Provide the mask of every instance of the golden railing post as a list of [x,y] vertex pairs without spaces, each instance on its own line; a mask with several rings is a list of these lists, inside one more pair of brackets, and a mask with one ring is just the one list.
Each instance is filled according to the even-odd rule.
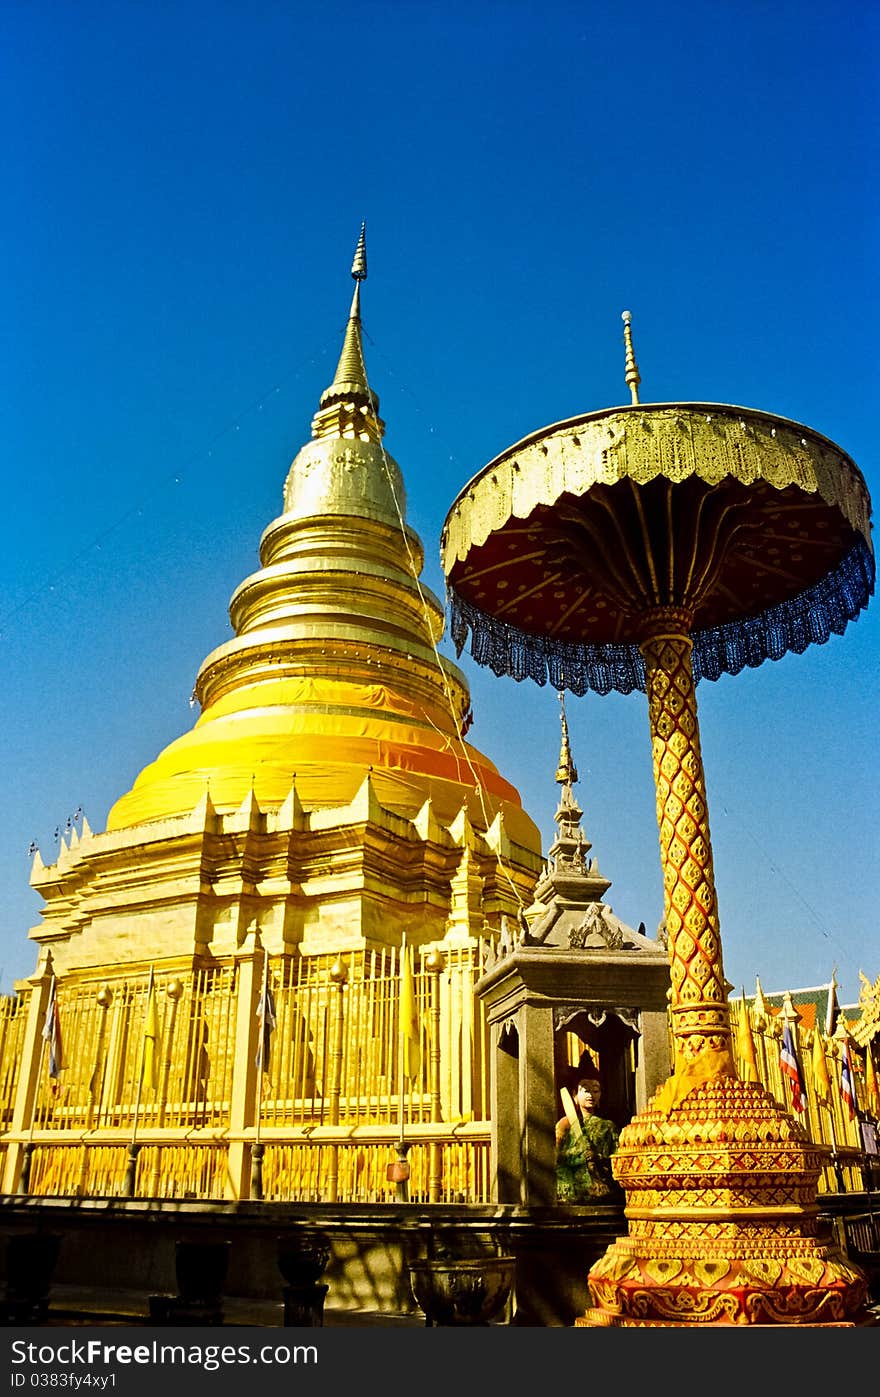
[[257,1066],[256,1058],[260,1027],[257,1011],[260,983],[256,971],[257,958],[264,954],[262,947],[252,941],[235,954],[235,1007],[233,1067],[229,1116],[230,1141],[227,1159],[226,1182],[226,1196],[235,1200],[249,1197],[251,1145],[246,1139],[249,1127],[253,1124]]
[[86,1192],[88,1177],[89,1147],[85,1139],[94,1127],[96,1103],[100,1104],[104,1074],[104,1058],[107,1023],[107,1011],[112,1003],[113,995],[110,986],[106,983],[101,985],[96,995],[96,1001],[101,1012],[95,1042],[95,1052],[94,1065],[89,1082],[89,1096],[85,1130],[82,1143],[82,1157],[78,1193],[83,1196]]
[[[344,991],[348,978],[348,969],[344,960],[339,956],[330,969],[329,976],[334,993],[335,1004],[334,1025],[329,1058],[329,1070],[330,1086],[328,1096],[328,1110],[329,1124],[335,1127],[339,1124],[344,1027]],[[327,1190],[327,1201],[334,1202],[338,1201],[338,1181],[339,1147],[335,1141],[330,1145]]]
[[21,1061],[10,1132],[16,1138],[7,1146],[4,1191],[9,1194],[28,1191],[30,1166],[33,1147],[30,1137],[22,1138],[32,1130],[37,1101],[45,1043],[42,1034],[52,977],[52,965],[50,957],[41,970],[28,980],[31,990],[21,1048]]
[[[169,1021],[165,1041],[165,1054],[163,1066],[157,1117],[157,1128],[162,1128],[166,1117],[167,1099],[177,1012],[179,1003],[184,991],[183,981],[174,977],[167,986],[166,992],[170,1001]],[[150,1192],[151,1197],[157,1197],[161,1172],[161,1144],[156,1144],[155,1149],[155,1161],[151,1177]]]
[[96,995],[96,1001],[101,1011],[95,1046],[95,1061],[89,1084],[89,1103],[87,1119],[87,1130],[93,1129],[95,1113],[99,1111],[103,1088],[104,1074],[105,1043],[107,1031],[108,1010],[113,1000],[113,993],[110,985],[105,983],[101,985]]
[[[430,1081],[431,1119],[435,1124],[441,1121],[441,1088],[440,1084],[441,1064],[440,1031],[441,1014],[440,995],[440,977],[445,967],[445,958],[439,949],[433,948],[424,960],[424,967],[431,978],[431,1002],[430,1023],[431,1027],[429,1063]],[[431,1141],[429,1156],[428,1201],[434,1203],[441,1201],[442,1175],[442,1145],[437,1141]]]

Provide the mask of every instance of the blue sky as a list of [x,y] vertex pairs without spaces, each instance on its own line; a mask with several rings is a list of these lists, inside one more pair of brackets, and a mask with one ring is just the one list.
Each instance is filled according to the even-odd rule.
[[[195,719],[188,700],[201,658],[230,634],[226,606],[236,584],[256,566],[259,533],[280,511],[283,480],[335,364],[350,297],[349,262],[361,220],[367,220],[370,275],[364,293],[367,363],[427,557],[424,579],[442,596],[438,538],[447,510],[464,482],[501,449],[548,422],[626,401],[620,311],[631,308],[644,401],[720,401],[760,408],[809,424],[850,452],[878,497],[876,330],[878,229],[875,139],[880,71],[880,10],[868,3],[494,3],[44,3],[5,6],[0,113],[3,131],[3,343],[0,385],[4,510],[0,611],[3,819],[0,830],[2,988],[32,971],[40,901],[29,885],[31,839],[54,861],[54,829],[80,806],[95,830],[140,769]],[[878,974],[878,603],[876,598],[843,638],[698,690],[727,978],[750,991],[820,984],[836,969],[845,998]],[[613,695],[568,701],[586,827],[619,916],[655,930],[662,900],[645,697]],[[553,691],[494,677],[463,656],[477,718],[470,736],[516,784],[549,844],[557,795],[558,707]]]

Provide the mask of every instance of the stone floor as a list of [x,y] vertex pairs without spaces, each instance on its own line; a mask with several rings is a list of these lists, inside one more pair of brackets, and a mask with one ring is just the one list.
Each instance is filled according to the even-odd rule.
[[[150,1296],[146,1292],[116,1289],[103,1291],[96,1287],[57,1285],[52,1289],[47,1317],[41,1323],[50,1327],[113,1326],[150,1326]],[[229,1296],[222,1301],[222,1322],[224,1326],[284,1327],[284,1308],[282,1300],[268,1300]],[[392,1327],[425,1325],[425,1315],[419,1310],[406,1314],[337,1308],[325,1304],[323,1318],[324,1327],[347,1326],[373,1326]]]

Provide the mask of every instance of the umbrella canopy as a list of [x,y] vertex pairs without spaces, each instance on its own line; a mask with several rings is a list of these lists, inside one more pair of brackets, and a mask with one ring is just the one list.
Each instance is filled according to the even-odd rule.
[[634,404],[578,416],[542,429],[502,452],[464,487],[447,513],[440,550],[449,588],[450,631],[460,654],[470,633],[473,658],[496,672],[576,692],[645,689],[644,663],[639,647],[645,614],[668,606],[681,609],[693,642],[693,678],[715,678],[839,635],[868,603],[875,575],[868,490],[854,461],[832,441],[797,422],[753,409],[706,403]]

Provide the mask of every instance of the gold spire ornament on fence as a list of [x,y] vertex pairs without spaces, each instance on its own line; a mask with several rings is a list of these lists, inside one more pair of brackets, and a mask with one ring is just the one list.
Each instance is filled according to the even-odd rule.
[[743,987],[740,1008],[740,1014],[738,1024],[738,1044],[740,1057],[743,1064],[742,1076],[744,1080],[757,1083],[760,1079],[757,1063],[755,1045],[751,1022],[750,1011]]
[[644,1110],[623,1130],[613,1169],[627,1196],[628,1235],[616,1241],[588,1274],[593,1303],[578,1325],[625,1327],[695,1324],[851,1324],[865,1320],[866,1278],[817,1235],[816,1196],[821,1157],[803,1130],[760,1084],[738,1078],[734,1060],[697,709],[697,685],[842,633],[867,604],[875,583],[868,490],[856,465],[838,446],[806,426],[762,411],[709,403],[641,403],[629,313],[623,315],[629,405],[585,414],[538,430],[498,455],[466,484],[446,516],[441,543],[454,644],[497,673],[579,693],[645,692],[651,739],[670,969],[674,1070]]

